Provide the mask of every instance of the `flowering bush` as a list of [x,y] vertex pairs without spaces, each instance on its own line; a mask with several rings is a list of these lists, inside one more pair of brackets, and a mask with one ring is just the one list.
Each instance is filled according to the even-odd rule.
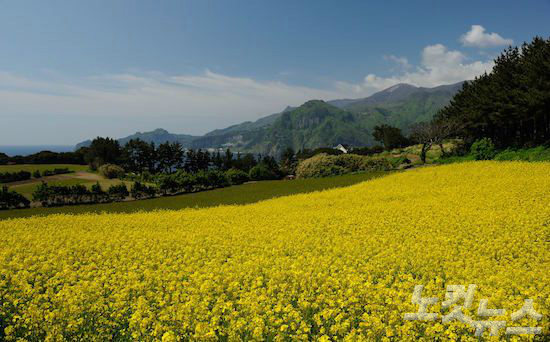
[[100,166],[98,170],[100,174],[109,179],[113,179],[118,178],[124,176],[125,172],[123,168],[117,165],[113,164],[102,164],[104,165]]
[[302,178],[315,178],[340,175],[352,172],[363,171],[385,171],[390,170],[394,167],[389,159],[385,158],[374,157],[352,154],[331,155],[323,154],[318,154],[310,158],[304,160],[299,163],[296,173],[297,177]]
[[[473,305],[463,313],[477,320],[500,319],[512,326],[542,326],[541,341],[548,337],[550,306],[550,205],[550,163],[476,162],[416,169],[345,188],[280,198],[249,205],[126,214],[105,214],[57,215],[0,221],[0,324],[5,340],[234,340],[369,340],[422,341],[445,340],[478,341],[471,326],[455,321],[450,323],[405,321],[404,314],[417,312],[420,306],[410,303],[415,285],[425,285],[422,297],[440,297],[438,303],[428,307],[428,312],[445,313],[441,306],[447,284],[477,284]],[[534,300],[534,309],[544,316],[539,322],[525,318],[512,323],[511,314],[521,308],[526,297]],[[502,317],[477,317],[477,308],[481,299],[488,299],[490,307],[507,309]],[[498,338],[504,339],[504,328]]]

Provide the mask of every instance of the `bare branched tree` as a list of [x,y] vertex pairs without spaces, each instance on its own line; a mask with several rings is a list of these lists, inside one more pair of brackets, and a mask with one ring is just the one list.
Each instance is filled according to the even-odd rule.
[[427,151],[434,145],[439,145],[443,154],[445,154],[443,143],[444,140],[456,135],[460,129],[460,125],[454,120],[438,120],[427,123],[419,123],[413,126],[411,131],[411,139],[415,142],[422,145],[420,157],[423,163],[425,163]]

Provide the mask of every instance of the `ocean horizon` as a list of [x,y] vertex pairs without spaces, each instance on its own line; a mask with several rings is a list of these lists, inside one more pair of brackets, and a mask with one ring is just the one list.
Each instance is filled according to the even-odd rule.
[[0,153],[4,153],[11,157],[18,155],[24,156],[32,154],[43,151],[60,152],[70,152],[74,151],[74,145],[0,145]]

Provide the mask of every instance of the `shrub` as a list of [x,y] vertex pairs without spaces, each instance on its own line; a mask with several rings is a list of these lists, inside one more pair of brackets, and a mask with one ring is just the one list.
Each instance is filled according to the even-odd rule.
[[129,196],[129,193],[127,188],[125,184],[121,183],[117,185],[113,185],[109,187],[108,192],[109,196],[114,200],[118,200],[119,201],[124,199]]
[[21,208],[28,208],[30,205],[30,201],[22,195],[18,193],[13,191],[9,191],[7,186],[3,186],[0,190],[0,210],[14,209]]
[[52,170],[44,170],[42,174],[42,176],[51,176],[61,174],[65,174],[73,172],[71,171],[67,168],[56,168]]
[[226,175],[231,185],[237,185],[242,184],[250,180],[250,178],[248,174],[241,170],[235,169],[234,168],[227,171],[226,170]]
[[349,172],[355,172],[360,170],[364,157],[354,154],[344,154],[337,156],[337,157],[335,161],[337,166],[341,166]]
[[107,192],[104,191],[98,181],[96,184],[92,185],[90,191],[92,202],[97,203],[101,203],[109,201],[110,199],[107,193]]
[[175,175],[175,177],[179,187],[179,190],[185,192],[192,192],[195,184],[196,182],[194,175],[183,171],[178,171]]
[[405,164],[410,164],[411,162],[407,157],[403,156],[399,156],[399,157],[390,158],[388,159],[391,164],[392,168],[397,168],[402,165]]
[[338,157],[324,154],[319,154],[314,156],[299,163],[296,172],[296,176],[299,178],[317,178],[344,174],[348,171],[344,167],[336,165]]
[[[372,157],[357,155],[348,155],[350,154],[335,156],[325,155],[321,154],[305,160],[301,162],[298,166],[296,174],[298,178],[314,178],[340,175],[352,172],[363,171],[385,171],[393,169],[394,166],[389,158]],[[405,161],[406,157],[402,160]]]
[[363,163],[360,170],[365,171],[387,171],[392,169],[393,168],[392,164],[389,159],[385,158],[364,157]]
[[272,170],[263,163],[260,163],[252,168],[249,173],[250,179],[255,180],[273,180],[278,178],[278,175]]
[[355,148],[348,153],[348,154],[365,155],[371,155],[380,153],[384,152],[384,148],[381,146],[377,145],[372,147],[367,147]]
[[0,173],[0,183],[6,183],[20,181],[27,180],[31,178],[31,173],[26,171],[20,171],[16,172],[8,172]]
[[528,161],[550,161],[550,148],[546,148],[545,146],[540,146],[535,148],[527,149],[517,149],[519,150],[511,149],[507,149],[502,151],[495,155],[494,160],[503,161],[511,161],[515,160]]
[[489,160],[493,159],[496,153],[495,147],[490,138],[483,138],[474,142],[471,147],[470,152],[475,160]]
[[37,178],[41,178],[42,174],[41,176],[40,170],[36,170],[32,173],[32,177]]
[[177,178],[175,175],[161,174],[157,179],[156,183],[161,191],[165,194],[171,193],[175,193],[179,191],[181,187],[177,180]]
[[101,166],[98,168],[100,174],[109,179],[113,179],[118,178],[124,176],[125,172],[123,168],[117,165],[113,164],[105,164]]
[[155,197],[157,192],[155,187],[151,186],[148,186],[139,182],[135,182],[132,186],[130,193],[133,198],[136,199],[150,198]]
[[207,181],[207,187],[210,188],[217,188],[229,186],[230,184],[229,180],[225,173],[221,171],[217,171],[215,170],[213,171],[207,171],[205,172]]

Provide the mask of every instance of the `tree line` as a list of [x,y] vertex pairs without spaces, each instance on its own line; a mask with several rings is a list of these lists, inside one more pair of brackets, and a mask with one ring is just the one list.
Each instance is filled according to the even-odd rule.
[[234,169],[249,173],[255,168],[254,172],[264,177],[279,178],[282,173],[276,160],[273,156],[235,153],[229,150],[212,152],[202,150],[184,149],[179,142],[168,142],[157,145],[137,139],[132,139],[122,147],[115,139],[99,137],[92,141],[89,147],[85,148],[85,160],[93,170],[105,164],[115,164],[120,166],[128,173],[141,174],[145,173],[154,174],[171,174],[181,170],[192,174],[200,171],[215,170],[226,171]]
[[379,125],[374,128],[373,137],[389,150],[411,144],[421,144],[421,161],[426,162],[426,153],[433,145],[438,145],[444,155],[443,140],[451,138],[461,138],[463,142],[462,152],[469,151],[468,147],[477,141],[482,141],[486,144],[493,144],[498,149],[530,147],[542,145],[550,145],[550,39],[535,37],[531,42],[525,43],[520,47],[508,47],[495,59],[492,71],[477,77],[473,80],[464,82],[462,89],[453,97],[449,104],[440,110],[430,122],[423,122],[412,125],[409,137],[404,137],[400,129],[386,125]]
[[33,171],[32,173],[27,171],[4,172],[0,173],[0,183],[7,183],[27,180],[31,179],[31,175],[35,178],[39,178],[49,176],[61,174],[72,173],[68,168],[54,168],[56,169],[42,171],[38,170]]
[[3,185],[0,189],[0,210],[27,208],[30,206],[30,201],[22,195],[16,192],[9,190],[7,186]]
[[434,118],[433,125],[441,125],[453,128],[453,133],[464,138],[468,144],[482,138],[490,138],[497,148],[532,146],[550,143],[550,39],[535,37],[531,42],[522,44],[521,48],[515,47],[509,47],[496,59],[493,70],[478,77],[471,81],[465,82],[462,89],[454,96],[449,105],[443,108]]

